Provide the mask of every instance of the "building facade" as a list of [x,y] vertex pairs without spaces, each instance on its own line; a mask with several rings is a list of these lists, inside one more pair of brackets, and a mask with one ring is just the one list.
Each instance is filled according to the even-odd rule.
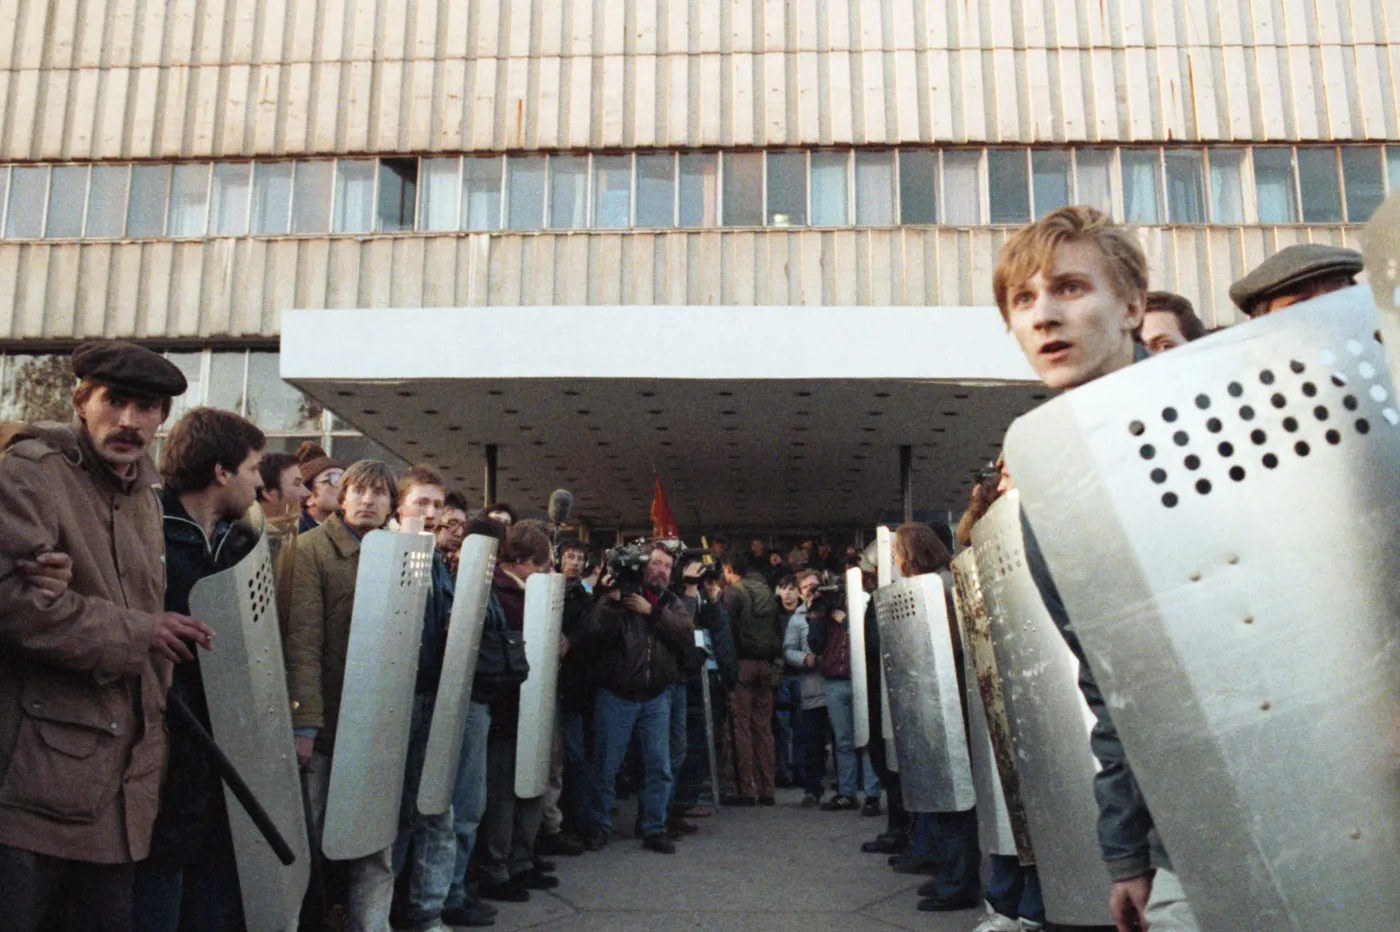
[[172,351],[201,387],[192,400],[236,404],[291,442],[310,435],[346,449],[373,446],[275,378],[281,312],[290,308],[503,306],[529,327],[528,305],[989,305],[996,250],[1014,227],[1062,203],[1094,202],[1136,227],[1151,263],[1152,286],[1186,294],[1210,324],[1233,322],[1228,283],[1281,246],[1307,240],[1356,245],[1358,226],[1400,181],[1400,6],[1379,0],[577,0],[0,0],[0,286],[1,416],[28,414],[49,354],[94,335],[136,339]]

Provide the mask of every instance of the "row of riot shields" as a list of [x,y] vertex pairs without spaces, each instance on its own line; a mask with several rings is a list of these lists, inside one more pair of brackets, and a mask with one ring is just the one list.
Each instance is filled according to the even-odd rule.
[[[198,582],[191,596],[192,611],[217,631],[220,648],[200,658],[214,738],[296,856],[289,866],[280,862],[268,840],[229,793],[228,807],[247,926],[250,932],[279,932],[293,926],[309,881],[311,850],[295,751],[268,547],[265,539],[237,566]],[[335,860],[362,857],[391,846],[398,829],[424,611],[430,587],[434,542],[431,534],[376,531],[365,536],[361,546],[344,683],[320,853]],[[416,804],[425,815],[444,812],[451,803],[497,549],[494,538],[468,536],[461,553],[442,671]],[[539,796],[547,783],[552,741],[564,587],[562,576],[538,574],[526,581],[525,638],[531,673],[521,689],[521,726],[518,732],[516,790],[523,796]]]

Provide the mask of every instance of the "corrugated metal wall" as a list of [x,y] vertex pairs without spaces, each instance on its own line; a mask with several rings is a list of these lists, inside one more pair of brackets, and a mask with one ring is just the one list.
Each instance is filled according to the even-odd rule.
[[126,158],[452,150],[976,141],[1400,139],[1400,7],[1392,0],[484,0],[0,0],[0,159]]
[[[14,309],[0,336],[20,340],[58,340],[102,335],[148,338],[276,337],[284,308],[500,305],[672,304],[990,305],[995,252],[1007,234],[1002,230],[909,229],[838,232],[776,232],[493,234],[344,238],[227,239],[177,243],[0,245],[0,325],[7,305]],[[1225,291],[1230,282],[1278,248],[1305,239],[1357,246],[1354,227],[1141,230],[1152,266],[1152,286],[1180,291],[1198,304],[1209,324],[1234,319]]]

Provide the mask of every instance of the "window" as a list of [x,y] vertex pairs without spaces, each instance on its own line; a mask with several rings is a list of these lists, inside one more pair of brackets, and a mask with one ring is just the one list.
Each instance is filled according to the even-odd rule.
[[211,211],[209,230],[214,235],[244,235],[248,228],[249,193],[251,184],[252,163],[221,163],[215,163],[213,170],[210,201]]
[[1071,203],[1070,192],[1070,153],[1066,150],[1032,150],[1033,191],[1035,215],[1039,217]]
[[875,226],[889,226],[895,224],[895,211],[896,197],[894,163],[895,155],[892,150],[882,151],[859,151],[855,153],[856,221],[858,225]]
[[174,165],[169,212],[167,220],[167,235],[174,237],[183,236],[202,236],[206,233],[208,209],[211,166],[206,162]]
[[252,231],[256,234],[279,234],[287,232],[288,227],[291,192],[292,162],[260,162],[255,164],[253,175],[253,204]]
[[[968,226],[982,223],[982,190],[980,173],[981,153],[977,150],[951,150],[942,153],[943,222],[948,225]],[[904,161],[901,157],[901,192],[908,190],[903,178]]]
[[1121,162],[1124,222],[1131,224],[1156,224],[1162,222],[1161,199],[1161,170],[1159,154],[1156,149],[1142,150],[1123,150],[1120,155]]
[[811,153],[811,224],[819,226],[844,226],[848,224],[848,203],[849,199],[848,168],[850,160],[850,152],[819,151]]
[[1204,178],[1204,159],[1201,150],[1178,150],[1168,149],[1165,153],[1168,217],[1169,222],[1177,224],[1202,224],[1206,222]]
[[588,156],[561,155],[549,158],[550,180],[550,228],[584,228],[587,224],[587,186]]
[[725,153],[723,163],[723,225],[728,226],[759,226],[763,224],[764,210],[763,185],[763,152],[742,152],[738,153]]
[[379,159],[377,230],[383,232],[395,232],[412,231],[414,227],[414,213],[417,197],[416,193],[418,160],[413,158]]
[[164,233],[171,174],[171,164],[141,165],[132,166],[131,189],[127,217],[127,235],[135,237],[160,236]]
[[373,160],[363,159],[341,159],[336,163],[334,229],[337,233],[369,233],[373,229],[374,205],[375,164]]
[[1244,149],[1213,149],[1209,152],[1211,220],[1217,224],[1243,224],[1245,220],[1243,192],[1244,188],[1242,167],[1244,160]]
[[206,354],[201,351],[189,352],[167,353],[166,358],[180,370],[187,380],[187,390],[181,395],[173,398],[171,410],[163,425],[167,429],[189,410],[201,405],[203,396],[203,362]]
[[417,224],[419,231],[447,231],[458,229],[457,211],[461,197],[460,186],[460,158],[445,158],[423,159],[420,165],[422,175],[419,193],[420,201]]
[[[934,150],[909,150],[899,152],[900,223],[908,225],[932,225],[938,222],[937,210],[938,166],[939,153]],[[968,154],[948,152],[945,156],[958,156]]]
[[994,224],[1021,223],[1029,220],[1030,212],[1026,149],[993,149],[988,151],[988,179],[990,222]]
[[1296,223],[1298,219],[1298,205],[1293,173],[1292,149],[1279,147],[1253,149],[1253,162],[1258,221],[1264,224],[1279,224]]
[[1347,221],[1354,223],[1365,223],[1385,199],[1385,186],[1382,150],[1378,147],[1363,147],[1347,146],[1341,148],[1341,155],[1346,201]]
[[675,225],[675,184],[676,158],[670,154],[636,155],[636,226],[641,227],[670,227]]
[[1303,218],[1304,223],[1340,223],[1343,217],[1338,166],[1337,150],[1330,147],[1301,147],[1297,151]]
[[1386,146],[1388,188],[1390,192],[1400,191],[1400,146]]
[[42,236],[45,204],[49,170],[47,166],[15,166],[12,171],[6,216],[5,236],[12,238],[38,238]]
[[13,355],[0,361],[0,369],[5,375],[0,381],[0,420],[30,423],[43,420],[68,421],[73,418],[72,393],[75,378],[68,353],[47,355]]
[[1083,148],[1075,150],[1076,202],[1095,207],[1107,214],[1113,214],[1113,164],[1115,153],[1112,149]]
[[[0,222],[4,219],[6,204],[8,197],[10,170],[8,166],[4,166],[0,168]],[[0,366],[3,366],[3,358],[0,356]],[[3,226],[0,226],[0,233],[4,230]]]
[[632,158],[629,154],[628,155],[598,156],[593,157],[594,182],[592,226],[606,228],[619,228],[629,226],[631,221],[631,166]]
[[[213,352],[209,354],[209,371],[206,404],[248,416],[245,405],[246,377],[245,367],[246,352]],[[271,429],[268,425],[258,424],[265,429]]]
[[508,200],[508,227],[515,229],[543,229],[544,164],[545,156],[512,156],[507,158]]
[[329,160],[303,160],[295,163],[292,202],[291,232],[298,234],[312,234],[329,232],[331,228],[331,202],[334,174],[334,163]]
[[264,430],[275,431],[315,430],[320,428],[322,408],[318,403],[281,379],[279,365],[279,353],[250,351],[248,357],[246,416]]
[[767,154],[767,225],[781,227],[805,225],[807,220],[807,157],[805,152],[799,151],[771,152]]
[[679,156],[679,224],[683,227],[715,226],[717,222],[718,186],[718,156],[714,153],[684,153]]
[[471,230],[495,230],[501,227],[502,178],[505,161],[502,157],[478,157],[468,156],[463,159],[462,219],[464,228]]
[[88,172],[88,166],[53,166],[51,173],[45,235],[54,238],[75,238],[82,235]]

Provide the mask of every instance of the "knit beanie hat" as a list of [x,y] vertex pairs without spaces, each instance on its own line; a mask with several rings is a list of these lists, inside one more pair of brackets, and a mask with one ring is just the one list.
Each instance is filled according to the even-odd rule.
[[307,488],[311,487],[316,477],[330,469],[345,469],[342,464],[329,456],[320,445],[312,441],[304,441],[296,452],[296,457],[303,480]]

